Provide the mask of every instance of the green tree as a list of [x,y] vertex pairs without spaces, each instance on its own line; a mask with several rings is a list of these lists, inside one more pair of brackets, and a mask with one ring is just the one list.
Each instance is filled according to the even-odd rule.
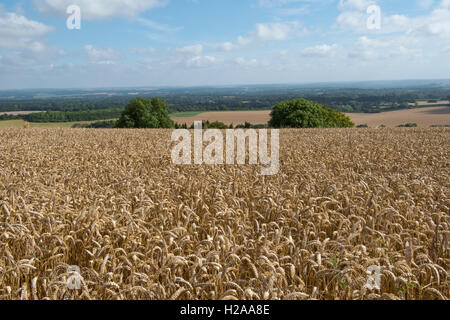
[[151,106],[150,113],[154,116],[155,116],[159,123],[159,128],[172,128],[174,127],[174,123],[171,119],[169,115],[169,105],[164,99],[156,97],[151,100]]
[[155,98],[150,101],[150,100],[142,98],[135,98],[127,105],[116,125],[117,128],[174,128],[174,122],[169,118],[168,105],[166,101],[160,98]]
[[227,125],[221,122],[217,121],[210,123],[208,121],[206,125],[204,125],[205,130],[206,129],[226,129],[228,128]]
[[326,123],[327,123],[326,127],[343,128],[354,127],[355,125],[348,116],[336,110],[329,108],[325,106],[326,114]]
[[354,127],[354,125],[349,118],[340,112],[314,102],[303,99],[296,99],[294,100],[281,102],[275,105],[271,113],[271,119],[269,122],[269,127],[280,128],[328,128],[337,127],[341,128],[346,127]]

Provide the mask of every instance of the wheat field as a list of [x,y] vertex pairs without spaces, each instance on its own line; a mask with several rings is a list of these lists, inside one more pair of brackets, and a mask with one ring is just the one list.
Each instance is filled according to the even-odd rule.
[[[170,130],[6,129],[0,129],[0,299],[28,300],[55,299],[404,299],[449,299],[449,222],[450,195],[449,129],[348,129],[282,130],[280,134],[280,171],[278,175],[262,178],[258,166],[206,166],[172,166],[170,155]],[[73,273],[68,271],[69,266],[79,266],[81,273],[81,287],[72,291],[66,283]],[[381,272],[379,289],[367,286],[370,266],[377,266]]]

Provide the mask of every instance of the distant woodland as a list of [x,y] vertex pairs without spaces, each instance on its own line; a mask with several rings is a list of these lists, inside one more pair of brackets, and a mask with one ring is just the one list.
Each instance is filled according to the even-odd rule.
[[156,97],[162,97],[168,104],[169,112],[245,110],[251,110],[272,109],[278,102],[301,98],[316,102],[342,112],[375,113],[417,107],[413,105],[419,100],[433,103],[443,100],[450,100],[450,86],[431,86],[419,87],[411,86],[399,88],[360,88],[310,87],[282,86],[275,86],[258,86],[219,88],[177,88],[155,89],[104,89],[96,91],[90,90],[44,90],[0,91],[0,112],[27,111],[44,111],[40,113],[14,116],[10,115],[0,115],[0,120],[24,119],[29,122],[62,122],[106,120],[119,118],[126,105],[137,96],[149,99]]

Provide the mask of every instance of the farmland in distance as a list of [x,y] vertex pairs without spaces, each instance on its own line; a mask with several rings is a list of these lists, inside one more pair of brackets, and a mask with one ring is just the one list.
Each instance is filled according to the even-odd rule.
[[[377,113],[346,113],[356,125],[366,124],[374,128],[381,125],[389,127],[395,127],[407,123],[416,123],[420,127],[429,127],[433,125],[450,125],[450,107],[442,106],[438,107],[430,107],[410,109]],[[262,111],[240,111],[218,112],[206,112],[187,117],[173,117],[173,120],[179,123],[186,123],[190,125],[196,120],[220,121],[226,124],[242,124],[246,121],[253,124],[266,124],[270,119],[270,110],[264,110]]]

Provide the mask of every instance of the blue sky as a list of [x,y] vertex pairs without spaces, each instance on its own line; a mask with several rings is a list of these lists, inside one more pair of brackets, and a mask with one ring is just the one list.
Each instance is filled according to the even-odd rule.
[[[13,1],[0,1],[0,89],[27,88],[150,86],[184,86],[275,83],[298,83],[342,81],[450,78],[450,0],[195,0],[47,0]],[[81,30],[70,30],[66,27],[67,7],[74,4],[81,8]],[[380,10],[380,28],[370,30],[366,24],[371,15],[367,9],[376,5]]]

